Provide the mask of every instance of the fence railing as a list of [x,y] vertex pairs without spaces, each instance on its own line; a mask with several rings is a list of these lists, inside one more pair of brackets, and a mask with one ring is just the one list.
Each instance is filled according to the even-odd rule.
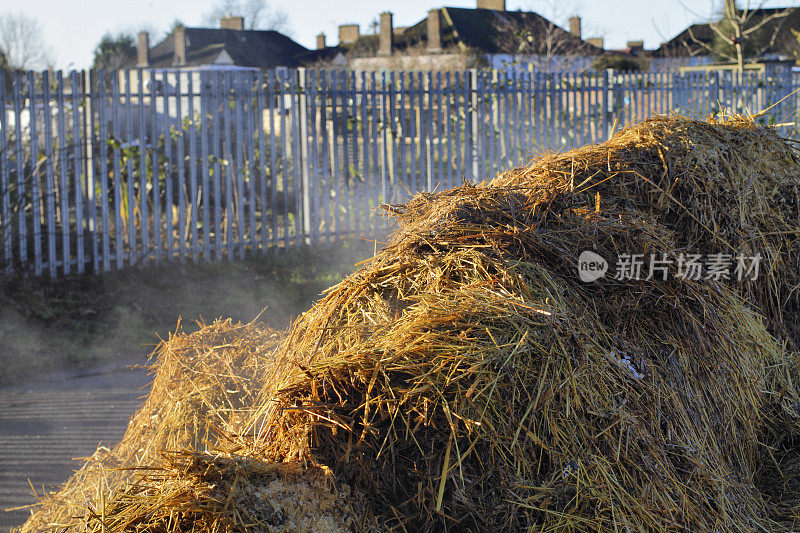
[[371,234],[386,223],[371,214],[379,204],[402,202],[414,193],[492,177],[497,171],[524,163],[541,150],[558,150],[605,140],[615,127],[658,113],[675,112],[707,116],[725,109],[739,112],[768,110],[758,120],[780,125],[787,137],[798,134],[794,121],[800,101],[798,74],[771,75],[746,73],[567,74],[539,75],[517,71],[414,72],[362,73],[294,70],[290,72],[135,70],[115,72],[0,73],[0,269],[56,276],[174,260],[232,259],[276,249],[334,241],[348,235]]

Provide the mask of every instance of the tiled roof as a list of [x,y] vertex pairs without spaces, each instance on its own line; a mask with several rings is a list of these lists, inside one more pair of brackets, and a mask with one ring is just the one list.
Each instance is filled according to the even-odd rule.
[[[509,11],[443,7],[441,20],[442,46],[445,50],[456,48],[461,50],[469,49],[488,54],[504,54],[537,53],[546,46],[543,42],[557,43],[557,50],[550,50],[555,53],[564,54],[584,54],[588,55],[601,54],[602,50],[586,42],[556,25],[535,12]],[[428,41],[427,17],[394,36],[393,43],[395,49],[400,51],[418,47],[424,51]],[[353,44],[347,46],[347,54],[351,57],[373,57],[378,53],[378,35],[363,35]]]
[[600,53],[599,49],[585,42],[579,37],[561,28],[535,12],[488,10],[490,9],[470,9],[446,7],[444,11],[454,30],[454,38],[467,47],[491,54],[515,54],[526,51],[535,53],[545,45],[543,41],[558,42],[559,53]]
[[[199,28],[185,28],[186,50],[186,66],[196,66],[213,64],[224,50],[232,60],[234,65],[265,69],[280,66],[294,67],[298,65],[298,57],[308,52],[306,48],[284,35],[276,31],[242,30]],[[162,41],[150,49],[150,67],[168,68],[174,66],[174,31]]]
[[[757,32],[775,40],[771,43],[764,43],[765,54],[792,55],[793,51],[797,50],[798,44],[797,40],[791,31],[800,29],[800,8],[764,8],[752,11],[744,28],[752,27],[766,18],[787,10],[789,11],[787,16],[774,18],[764,24],[763,28]],[[709,47],[713,44],[715,34],[709,23],[692,24],[674,37],[660,46],[653,54],[659,56],[676,56],[701,55],[709,53],[703,44]]]

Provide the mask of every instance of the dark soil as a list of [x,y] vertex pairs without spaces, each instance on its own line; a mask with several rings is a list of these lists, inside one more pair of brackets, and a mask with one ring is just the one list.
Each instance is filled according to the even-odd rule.
[[38,373],[62,369],[85,369],[104,362],[137,358],[151,353],[156,344],[176,329],[179,320],[183,331],[195,331],[199,320],[209,321],[221,316],[241,321],[260,320],[275,328],[284,328],[296,316],[310,307],[323,290],[356,269],[353,264],[370,256],[374,249],[374,243],[362,240],[353,240],[311,249],[303,249],[236,262],[223,261],[194,264],[176,262],[156,267],[135,268],[99,275],[72,276],[55,280],[18,276],[0,280],[0,386],[24,382]]

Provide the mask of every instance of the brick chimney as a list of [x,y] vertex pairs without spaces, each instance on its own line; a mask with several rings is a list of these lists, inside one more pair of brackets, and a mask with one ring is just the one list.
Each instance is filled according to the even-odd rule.
[[186,64],[186,47],[185,28],[182,26],[178,26],[173,30],[174,48],[173,66],[181,66]]
[[340,44],[350,44],[354,43],[359,39],[360,35],[360,29],[358,24],[347,24],[338,26],[339,32],[339,40]]
[[590,38],[586,39],[586,42],[598,48],[603,49],[604,49],[604,38],[602,37],[592,37],[594,38]]
[[626,45],[629,49],[631,53],[635,54],[639,53],[643,51],[644,41],[642,40],[635,40],[631,41],[627,41]]
[[137,67],[149,67],[149,36],[148,32],[143,31],[138,33],[137,52]]
[[392,13],[387,11],[380,14],[380,30],[378,56],[391,56],[393,49],[393,17]]
[[488,9],[502,11],[506,11],[506,4],[505,0],[477,0],[477,9]]
[[316,36],[316,45],[317,49],[322,49],[326,48],[326,36],[324,32],[322,32]]
[[220,29],[227,29],[239,31],[243,31],[244,27],[244,21],[243,17],[237,16],[227,16],[220,19]]
[[427,52],[433,54],[441,52],[442,45],[441,34],[441,21],[439,9],[432,9],[428,11],[427,28]]
[[569,17],[569,32],[578,37],[578,38],[582,38],[581,18],[577,16]]

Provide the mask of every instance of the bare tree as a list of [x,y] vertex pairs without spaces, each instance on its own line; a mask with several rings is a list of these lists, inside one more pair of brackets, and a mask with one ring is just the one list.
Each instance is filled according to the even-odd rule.
[[380,23],[377,17],[375,17],[369,22],[368,26],[368,30],[373,34],[378,34],[379,32],[380,27]]
[[[516,19],[510,21],[518,38],[518,52],[539,71],[547,73],[554,71],[567,70],[578,64],[587,64],[586,53],[594,49],[582,41],[580,37],[572,34],[561,27],[557,22],[567,21],[568,17],[575,14],[575,9],[569,1],[543,0],[536,6],[530,5],[531,10],[540,7],[546,16],[542,16],[537,13],[532,14],[526,24],[519,24]],[[504,20],[498,22],[507,26],[509,21]]]
[[125,33],[121,33],[116,36],[106,33],[98,44],[94,50],[93,68],[97,69],[116,70],[121,68],[132,59],[136,57],[136,44],[133,36]]
[[38,20],[21,12],[17,13],[5,12],[0,17],[0,51],[6,60],[7,68],[20,70],[41,69],[45,68],[52,63],[52,53],[45,43],[42,30]]
[[214,25],[218,24],[220,19],[226,16],[238,16],[243,17],[246,30],[274,30],[286,33],[290,31],[288,14],[280,8],[271,8],[266,0],[219,0],[209,12],[204,16],[204,20],[207,24]]
[[[681,67],[691,66],[693,58],[698,52],[696,47],[692,48],[685,43],[672,44],[666,29],[669,26],[668,21],[658,24],[655,18],[651,18],[652,26],[659,36],[661,41],[661,45],[655,52],[653,61],[651,61],[650,69],[667,72],[674,71],[679,71]],[[691,33],[691,28],[688,29],[689,33]]]
[[[760,11],[766,0],[762,0],[757,7],[752,8],[748,0],[743,8],[737,7],[735,0],[723,0],[721,17],[709,23],[715,39],[710,43],[698,39],[690,26],[689,33],[692,43],[696,45],[694,54],[701,50],[721,58],[735,63],[739,72],[743,71],[745,60],[749,57],[758,57],[774,46],[776,39],[783,28],[781,22],[791,13],[793,8],[789,8],[765,13]],[[696,13],[682,3],[684,8],[696,15]],[[688,50],[692,47],[684,43]]]

